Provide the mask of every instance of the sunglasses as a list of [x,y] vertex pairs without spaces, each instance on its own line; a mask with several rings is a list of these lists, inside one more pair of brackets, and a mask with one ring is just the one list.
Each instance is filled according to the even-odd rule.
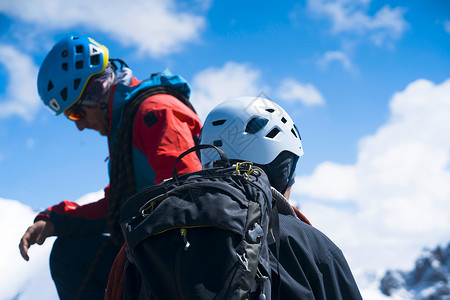
[[82,120],[85,116],[86,114],[82,107],[82,105],[78,104],[76,104],[67,111],[65,112],[64,113],[67,118],[73,121],[77,121]]

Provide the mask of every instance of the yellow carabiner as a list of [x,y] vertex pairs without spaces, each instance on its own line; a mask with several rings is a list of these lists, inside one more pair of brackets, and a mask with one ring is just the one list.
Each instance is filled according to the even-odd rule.
[[[243,175],[245,179],[248,179],[250,174],[255,170],[253,168],[252,170],[253,163],[248,161],[244,161],[246,162],[237,162],[236,165],[236,171],[234,171],[234,174],[240,175],[241,173],[241,168],[247,168],[247,170],[244,170],[244,174]],[[248,169],[247,167],[248,165]]]

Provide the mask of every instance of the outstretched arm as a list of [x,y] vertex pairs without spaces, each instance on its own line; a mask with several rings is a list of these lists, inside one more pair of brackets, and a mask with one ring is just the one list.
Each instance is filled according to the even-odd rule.
[[34,221],[34,224],[30,226],[22,237],[19,244],[20,255],[27,261],[29,260],[28,251],[31,245],[35,244],[42,245],[48,236],[59,236],[78,235],[90,233],[100,233],[107,232],[106,218],[108,209],[108,199],[109,186],[105,188],[105,197],[98,201],[79,206],[76,202],[64,201],[58,204],[48,208],[44,211],[38,214]]
[[54,227],[53,223],[49,220],[39,220],[29,227],[21,239],[19,246],[19,249],[22,257],[27,261],[29,260],[28,251],[29,247],[34,244],[42,245],[45,241],[47,237],[54,235]]

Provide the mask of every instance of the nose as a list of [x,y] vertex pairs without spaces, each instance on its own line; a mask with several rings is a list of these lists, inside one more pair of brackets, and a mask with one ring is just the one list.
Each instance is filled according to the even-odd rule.
[[82,120],[75,121],[75,125],[76,123],[77,128],[79,131],[83,131],[86,127],[87,129],[87,123],[84,119],[80,119]]

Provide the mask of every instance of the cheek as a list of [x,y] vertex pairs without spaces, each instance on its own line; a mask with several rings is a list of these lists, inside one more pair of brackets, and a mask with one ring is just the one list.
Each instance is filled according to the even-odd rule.
[[109,128],[109,124],[108,121],[104,118],[103,117],[101,124],[102,124],[102,128],[106,130],[106,132]]

